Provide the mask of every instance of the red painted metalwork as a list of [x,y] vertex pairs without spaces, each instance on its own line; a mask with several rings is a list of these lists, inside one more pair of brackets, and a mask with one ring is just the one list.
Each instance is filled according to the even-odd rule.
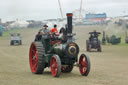
[[34,74],[36,72],[38,63],[38,58],[37,49],[34,43],[33,43],[30,48],[29,57],[29,61],[31,70]]
[[106,18],[89,18],[88,20],[100,21],[105,21]]
[[55,40],[51,41],[51,43],[52,45],[57,44],[61,42],[60,40]]
[[58,66],[57,59],[53,56],[50,61],[51,72],[54,77],[57,75],[58,71]]
[[71,16],[72,18],[73,14],[67,14],[67,16]]
[[81,74],[85,74],[87,69],[87,61],[84,55],[81,55],[80,58],[79,62],[80,66],[79,65],[80,72]]

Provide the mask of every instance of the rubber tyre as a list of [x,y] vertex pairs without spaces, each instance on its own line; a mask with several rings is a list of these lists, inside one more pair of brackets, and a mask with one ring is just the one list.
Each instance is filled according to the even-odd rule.
[[22,40],[20,40],[20,45],[22,45]]
[[[45,55],[45,50],[41,42],[33,42],[31,45],[29,53],[29,60],[30,66],[32,73],[37,74],[42,74],[44,70],[45,66],[45,58],[44,53]],[[35,62],[35,69],[33,63]],[[34,58],[36,59],[33,59]]]
[[[90,66],[91,64],[90,64],[90,60],[89,57],[84,54],[81,54],[80,58],[79,58],[79,70],[82,76],[88,76],[89,73],[90,71]],[[83,60],[83,59],[85,59]],[[84,61],[84,60],[86,60]]]
[[61,71],[61,72],[66,73],[70,73],[73,69],[73,65],[68,65],[67,67],[63,68],[62,66]]
[[10,41],[10,45],[14,45],[14,41],[12,41],[14,40]]
[[51,73],[53,77],[59,77],[61,73],[61,63],[60,59],[58,55],[53,55],[50,61]]
[[101,46],[98,46],[97,51],[100,52],[101,52]]

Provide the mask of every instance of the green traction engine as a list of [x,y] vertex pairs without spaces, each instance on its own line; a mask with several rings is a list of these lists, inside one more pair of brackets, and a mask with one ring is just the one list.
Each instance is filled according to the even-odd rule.
[[[78,57],[79,51],[79,46],[74,42],[73,38],[74,34],[72,32],[72,13],[68,13],[67,16],[67,24],[65,30],[63,30],[63,35],[60,37],[57,35],[56,34],[52,35],[48,35],[46,36],[42,35],[41,41],[36,41],[32,42],[31,46],[30,47],[29,56],[29,60],[30,66],[32,73],[37,74],[41,74],[43,73],[45,68],[48,67],[52,70],[51,71],[52,76],[57,77],[59,77],[61,73],[62,72],[66,73],[70,73],[73,69],[74,66],[78,66],[80,71],[81,75],[86,76],[89,74],[90,70],[90,61],[88,56],[84,54],[81,54],[80,57]],[[79,58],[79,60],[77,59]]]

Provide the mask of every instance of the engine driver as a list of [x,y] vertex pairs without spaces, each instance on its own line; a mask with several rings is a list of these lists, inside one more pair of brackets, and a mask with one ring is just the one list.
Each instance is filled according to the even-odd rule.
[[93,38],[98,38],[98,37],[100,33],[101,32],[96,32],[96,30],[94,30],[94,31],[89,33],[90,35],[89,41],[90,40],[91,42]]

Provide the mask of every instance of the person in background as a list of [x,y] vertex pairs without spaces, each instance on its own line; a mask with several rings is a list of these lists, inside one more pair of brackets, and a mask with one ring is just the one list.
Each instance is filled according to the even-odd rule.
[[3,32],[3,27],[4,26],[0,25],[0,36],[2,36]]
[[61,34],[65,34],[66,30],[65,31],[64,27],[61,27],[60,31],[58,32]]
[[36,33],[35,40],[33,41],[40,41],[42,36],[41,32],[39,31],[37,35]]
[[99,38],[98,37],[100,33],[101,32],[96,32],[96,31],[95,29],[93,33],[95,38]]
[[55,23],[54,28],[51,29],[51,34],[53,34],[58,33],[57,26]]
[[90,35],[89,40],[92,41],[94,37],[95,38],[99,38],[98,37],[100,33],[101,32],[96,32],[96,30],[92,31],[94,32],[89,32]]

